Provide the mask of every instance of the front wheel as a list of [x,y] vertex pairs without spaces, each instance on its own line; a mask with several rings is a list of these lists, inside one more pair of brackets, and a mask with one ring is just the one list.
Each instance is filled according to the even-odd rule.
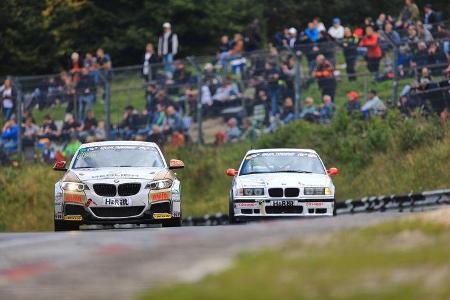
[[78,231],[81,224],[78,222],[74,222],[72,221],[70,222],[62,220],[54,220],[54,230],[55,232],[60,231]]
[[230,198],[229,205],[229,224],[238,224],[239,222],[235,216],[234,213],[234,209],[232,200]]
[[337,215],[336,206],[336,202],[334,199],[333,204],[333,216],[336,216]]
[[180,217],[176,218],[174,218],[164,221],[162,224],[163,227],[181,227],[182,223],[182,218]]

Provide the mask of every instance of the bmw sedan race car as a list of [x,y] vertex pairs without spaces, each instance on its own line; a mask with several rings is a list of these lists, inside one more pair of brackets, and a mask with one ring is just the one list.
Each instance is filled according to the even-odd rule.
[[226,174],[233,177],[229,198],[229,213],[230,223],[234,223],[251,218],[272,217],[317,216],[333,216],[335,212],[335,188],[330,177],[339,173],[338,169],[332,168],[327,171],[316,151],[305,149],[260,149],[247,152],[238,170],[228,169]]
[[54,219],[55,231],[78,230],[80,225],[87,224],[111,225],[118,224],[146,224],[157,223],[166,226],[181,226],[181,185],[173,170],[185,167],[183,162],[178,160],[171,160],[168,167],[158,146],[153,143],[125,141],[105,142],[82,144],[75,154],[68,169],[65,161],[55,163],[54,170],[65,172],[64,176],[55,185],[55,204]]

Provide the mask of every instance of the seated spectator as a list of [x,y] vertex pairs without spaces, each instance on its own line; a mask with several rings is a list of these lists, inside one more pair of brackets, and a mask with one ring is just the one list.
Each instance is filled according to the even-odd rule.
[[187,84],[190,80],[190,76],[191,76],[190,72],[187,71],[184,64],[180,61],[176,61],[178,62],[175,62],[175,70],[172,77],[172,80],[169,80],[169,83],[174,83],[172,84],[178,85]]
[[436,42],[431,42],[428,48],[428,52],[427,63],[433,66],[430,66],[431,72],[431,74],[436,75],[441,75],[443,71],[447,66],[447,57],[444,51],[440,48],[438,43]]
[[398,17],[398,25],[402,26],[413,23],[419,20],[420,16],[420,12],[417,6],[414,2],[414,0],[405,0],[404,2],[405,4]]
[[130,105],[125,108],[125,111],[121,122],[119,125],[119,132],[123,140],[128,140],[132,138],[139,128],[139,115],[132,105]]
[[34,158],[34,153],[38,135],[40,129],[39,128],[34,122],[32,117],[27,117],[24,125],[22,131],[23,136],[22,139],[22,144],[25,157],[26,160],[31,162]]
[[352,91],[348,93],[347,94],[347,98],[348,100],[346,106],[347,111],[350,116],[356,112],[360,112],[361,107],[359,99],[359,95],[356,91]]
[[416,27],[418,34],[419,39],[424,41],[427,43],[431,43],[429,42],[433,41],[433,37],[431,33],[428,29],[426,29],[422,23],[423,22],[418,21],[417,23],[416,21]]
[[158,89],[155,83],[149,83],[145,88],[145,101],[146,99],[145,109],[150,113],[152,113],[156,111],[156,98],[158,91]]
[[440,17],[433,9],[431,4],[425,4],[424,9],[423,7],[424,13],[423,23],[425,27],[425,28],[431,31],[432,29],[433,31],[433,25],[439,22],[440,21]]
[[241,134],[241,131],[238,126],[237,120],[236,118],[232,118],[228,120],[227,124],[227,128],[225,132],[226,141],[229,143],[233,143],[237,142],[240,138]]
[[41,158],[44,163],[50,164],[55,162],[56,151],[54,148],[53,144],[50,140],[46,139],[48,140],[44,143],[44,148],[42,151]]
[[63,142],[66,142],[70,140],[70,136],[74,133],[78,134],[81,130],[82,126],[75,118],[72,114],[66,114],[65,118],[65,122],[63,124],[61,132],[61,137]]
[[166,115],[165,120],[163,127],[163,133],[166,135],[171,135],[174,131],[183,132],[183,122],[182,118],[178,112],[177,112],[173,106],[168,106],[165,111]]
[[266,92],[264,89],[260,89],[262,90],[259,90],[256,102],[256,104],[253,109],[253,113],[251,113],[257,117],[254,112],[258,112],[257,111],[261,113],[261,116],[259,116],[260,121],[261,120],[263,125],[268,126],[269,126],[270,122],[270,111],[271,113],[270,107],[270,103]]
[[257,140],[255,139],[259,136],[258,135],[256,128],[256,124],[254,124],[250,118],[246,118],[243,122],[243,128],[242,133],[240,137],[241,140],[249,139],[252,141]]
[[240,34],[235,34],[234,39],[231,45],[230,46],[230,50],[226,52],[221,53],[219,59],[220,64],[221,64],[224,71],[227,72],[228,70],[228,65],[230,61],[240,56],[244,50],[244,40],[242,35]]
[[368,93],[368,97],[366,102],[361,109],[361,111],[364,117],[367,118],[370,116],[384,116],[386,109],[386,107],[382,100],[377,96],[377,92],[374,90],[370,90]]
[[337,83],[334,74],[334,69],[332,64],[327,60],[326,60],[324,55],[321,54],[316,57],[316,66],[313,75],[317,80],[318,85],[323,97],[325,95],[329,95],[334,102],[334,95],[335,97],[336,87]]
[[153,125],[150,133],[147,138],[147,141],[150,142],[156,143],[158,146],[162,147],[165,143],[165,137],[162,133],[161,131],[161,127],[157,125]]
[[98,124],[95,129],[94,136],[96,141],[105,141],[106,139],[105,122],[103,121],[99,121]]
[[51,117],[51,116],[47,114],[47,115],[44,116],[43,124],[39,131],[39,138],[46,138],[52,141],[56,140],[59,136],[59,133],[56,125],[54,121]]
[[331,120],[335,112],[336,108],[329,95],[324,95],[323,98],[319,113],[320,117],[320,122],[324,124],[328,124],[331,123]]
[[318,113],[317,109],[314,104],[314,99],[311,97],[307,97],[304,102],[304,105],[300,114],[300,118],[310,122],[314,122],[318,120],[319,116],[319,111]]
[[6,121],[2,129],[2,134],[1,138],[3,146],[4,151],[8,154],[13,152],[17,150],[18,134],[18,126],[15,120],[16,119],[11,119],[7,121]]
[[220,58],[220,56],[222,53],[226,53],[231,49],[230,46],[229,36],[227,35],[222,35],[220,39],[220,42],[217,55],[217,58]]
[[79,137],[77,133],[76,132],[72,132],[70,135],[70,139],[68,143],[64,147],[62,152],[66,161],[70,161],[71,160],[73,156],[81,145],[81,142],[79,141]]
[[185,136],[179,131],[174,131],[171,136],[171,141],[170,143],[172,147],[177,148],[181,147],[185,145]]
[[284,124],[286,124],[290,122],[295,119],[294,108],[294,103],[292,99],[293,98],[287,97],[283,103],[282,112],[280,115],[280,121]]
[[218,88],[216,92],[213,96],[213,110],[215,111],[215,115],[218,115],[221,109],[225,107],[227,103],[233,103],[235,99],[236,100],[239,95],[239,91],[237,88],[237,86],[232,83],[231,78],[227,78],[223,83],[221,87]]

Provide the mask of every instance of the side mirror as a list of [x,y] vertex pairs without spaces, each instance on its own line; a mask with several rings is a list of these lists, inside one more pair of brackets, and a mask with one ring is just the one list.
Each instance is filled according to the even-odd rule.
[[183,161],[175,159],[171,159],[169,163],[169,169],[173,170],[174,169],[179,169],[184,168],[185,165],[184,165]]
[[231,177],[233,177],[237,175],[238,173],[238,171],[234,169],[227,169],[226,174]]
[[327,174],[330,176],[334,176],[339,174],[339,169],[335,168],[329,168],[331,169],[327,170]]
[[63,172],[67,171],[66,162],[67,161],[58,161],[54,164],[53,169],[53,170],[58,171],[65,171]]

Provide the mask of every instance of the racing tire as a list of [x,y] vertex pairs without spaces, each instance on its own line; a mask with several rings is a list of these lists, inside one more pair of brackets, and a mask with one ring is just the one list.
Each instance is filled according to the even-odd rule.
[[162,223],[162,227],[181,227],[182,225],[182,218],[180,217],[176,217],[178,218],[173,218],[169,220],[167,220]]
[[69,222],[61,220],[54,220],[54,230],[55,232],[62,231],[78,231],[81,224],[82,223],[76,222]]
[[228,216],[229,220],[229,224],[238,224],[239,222],[239,221],[234,215],[234,209],[233,204],[231,199],[229,202],[229,212]]
[[336,203],[335,199],[333,202],[333,217],[336,216],[337,216]]

